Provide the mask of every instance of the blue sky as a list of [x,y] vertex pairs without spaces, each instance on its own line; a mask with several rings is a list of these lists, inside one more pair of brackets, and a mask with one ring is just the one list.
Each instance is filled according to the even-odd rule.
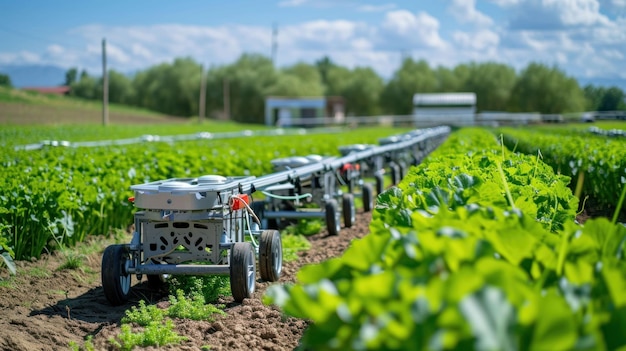
[[108,67],[121,72],[132,72],[179,57],[191,57],[205,65],[230,64],[246,51],[271,55],[272,25],[277,24],[277,66],[286,66],[302,61],[311,63],[326,55],[336,62],[347,67],[370,66],[386,78],[390,77],[405,56],[426,60],[433,66],[453,67],[460,63],[490,61],[505,63],[519,70],[532,61],[558,66],[569,75],[581,80],[626,79],[626,0],[414,0],[410,1],[300,0],[226,1],[208,0],[187,1],[137,0],[133,1],[3,0],[0,4],[0,65],[56,65],[64,68],[78,67],[99,75],[101,55],[101,39],[107,37]]

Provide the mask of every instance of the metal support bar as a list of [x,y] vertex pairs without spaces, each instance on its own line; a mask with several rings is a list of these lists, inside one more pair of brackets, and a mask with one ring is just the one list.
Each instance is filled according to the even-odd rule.
[[305,219],[320,218],[324,218],[326,212],[318,211],[266,211],[263,215],[264,218],[269,219]]
[[188,275],[230,275],[230,267],[227,265],[209,265],[187,264],[152,264],[150,265],[142,265],[138,267],[128,269],[128,273],[133,274],[145,274],[156,275],[165,274]]
[[403,140],[396,142],[374,147],[360,151],[354,152],[342,157],[329,159],[325,159],[319,162],[285,171],[263,176],[247,181],[241,183],[243,190],[249,192],[253,185],[255,190],[260,190],[279,183],[287,182],[293,179],[304,177],[316,172],[336,170],[345,164],[358,162],[369,158],[401,151],[411,147],[418,143],[438,138],[449,133],[451,128],[445,126],[426,130],[415,136],[409,135]]

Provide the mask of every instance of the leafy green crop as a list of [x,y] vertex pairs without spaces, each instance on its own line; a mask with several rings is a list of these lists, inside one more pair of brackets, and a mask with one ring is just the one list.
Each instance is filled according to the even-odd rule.
[[536,129],[531,130],[504,128],[498,131],[503,133],[505,145],[510,149],[533,155],[543,155],[543,161],[553,167],[555,171],[572,177],[575,184],[571,184],[574,189],[580,181],[581,195],[591,195],[602,205],[616,208],[618,197],[626,183],[626,141],[621,138],[612,138],[590,134],[583,131],[550,129],[546,130]]
[[224,140],[197,140],[173,144],[155,143],[107,147],[67,149],[63,148],[50,148],[34,151],[15,150],[5,146],[0,160],[3,175],[0,179],[0,224],[5,226],[1,236],[5,238],[17,259],[38,258],[42,252],[53,250],[60,246],[71,246],[92,234],[106,234],[113,228],[127,227],[131,222],[135,208],[127,199],[133,195],[130,185],[177,177],[195,177],[208,174],[217,174],[230,176],[243,175],[259,176],[273,172],[270,160],[280,157],[314,154],[337,155],[339,146],[354,143],[375,143],[382,136],[397,133],[397,129],[370,128],[342,133],[340,138],[335,134],[325,134],[294,136],[241,138]]
[[343,256],[304,268],[298,273],[298,284],[270,286],[264,300],[277,305],[290,315],[313,321],[302,340],[303,347],[318,350],[396,350],[419,349],[448,350],[608,350],[626,346],[626,336],[622,333],[626,320],[626,298],[620,293],[626,285],[626,264],[623,253],[626,239],[626,228],[610,224],[607,219],[591,220],[583,227],[574,223],[577,199],[566,189],[568,178],[558,175],[536,158],[513,154],[499,147],[493,135],[485,131],[465,129],[455,133],[421,165],[412,169],[399,186],[379,195],[369,236],[352,243]]
[[4,236],[5,231],[9,232],[8,231],[8,226],[4,224],[0,223],[0,232],[3,235],[0,235],[0,256],[2,257],[2,261],[0,261],[0,267],[6,266],[11,274],[16,274],[16,268],[13,259],[14,254],[8,242],[8,238]]

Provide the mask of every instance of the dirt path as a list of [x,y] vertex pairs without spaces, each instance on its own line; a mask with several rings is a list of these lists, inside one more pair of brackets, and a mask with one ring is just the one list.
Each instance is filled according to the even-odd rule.
[[[10,286],[0,286],[0,350],[68,350],[70,340],[82,345],[86,336],[92,335],[96,350],[113,350],[108,338],[119,335],[120,329],[119,323],[125,311],[142,299],[149,301],[167,300],[165,296],[149,289],[145,279],[134,286],[131,301],[124,306],[112,307],[104,297],[100,281],[100,255],[108,243],[99,242],[101,249],[85,258],[85,265],[79,270],[57,270],[65,259],[59,255],[46,256],[35,262],[18,262],[18,268],[22,273],[12,280]],[[217,302],[226,305],[226,316],[220,316],[213,322],[201,322],[186,320],[175,320],[176,331],[189,339],[181,344],[158,349],[183,350],[244,350],[293,350],[297,345],[307,325],[306,321],[284,316],[275,307],[262,305],[261,298],[269,283],[256,283],[255,298],[244,300],[242,304],[234,303],[232,296]],[[340,255],[347,247],[352,239],[362,237],[368,233],[371,214],[358,213],[356,224],[351,229],[343,228],[339,236],[329,237],[325,231],[309,238],[312,244],[311,250],[301,253],[298,261],[285,264],[280,282],[293,282],[300,266]],[[4,269],[1,278],[6,278]]]

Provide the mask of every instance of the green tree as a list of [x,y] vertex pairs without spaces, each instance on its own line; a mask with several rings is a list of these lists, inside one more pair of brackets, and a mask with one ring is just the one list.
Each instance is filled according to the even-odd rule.
[[598,111],[600,106],[602,102],[602,99],[605,93],[606,89],[603,87],[597,87],[593,85],[589,84],[583,88],[584,95],[587,100],[587,110],[592,111]]
[[503,111],[507,110],[511,92],[516,82],[516,72],[512,67],[502,64],[491,62],[483,63],[470,63],[467,67],[467,76],[462,86],[462,90],[476,93],[477,99],[477,105],[476,107],[478,111]]
[[134,102],[139,106],[163,113],[176,116],[190,116],[197,115],[198,109],[198,100],[202,67],[191,58],[176,58],[172,64],[166,63],[151,67],[147,70],[138,73],[133,81],[132,88],[135,93]]
[[610,111],[621,110],[626,109],[625,100],[625,95],[624,91],[617,87],[613,86],[608,88],[603,95],[598,107],[598,111]]
[[65,78],[64,85],[67,86],[71,86],[77,81],[78,73],[78,69],[74,67],[72,68],[70,68],[65,74]]
[[322,83],[320,74],[316,67],[303,63],[299,63],[286,68],[277,73],[277,79],[275,83],[267,88],[266,95],[293,97],[316,96],[324,96],[324,87]]
[[380,97],[384,87],[384,83],[381,77],[371,68],[362,68],[358,67],[351,71],[348,78],[342,88],[339,95],[345,98],[346,102],[346,115],[369,116],[380,114]]
[[[98,82],[95,78],[88,75],[86,71],[83,71],[79,80],[75,81],[71,85],[70,95],[73,96],[85,99],[97,99],[101,97],[101,90],[102,89],[98,90]],[[97,92],[100,91],[100,94]]]
[[265,98],[268,93],[269,88],[276,84],[279,78],[271,60],[264,56],[256,54],[243,54],[236,62],[228,66],[211,69],[207,79],[207,91],[213,93],[207,95],[207,101],[208,111],[223,110],[224,106],[224,81],[227,81],[230,106],[230,118],[236,121],[250,123],[264,123]]
[[108,77],[109,93],[109,101],[113,103],[126,104],[132,104],[134,96],[134,92],[132,82],[130,78],[123,74],[113,70],[111,70]]
[[334,65],[334,64],[328,68],[326,73],[325,88],[325,96],[339,96],[343,95],[347,85],[351,77],[351,71],[347,68],[342,66]]
[[270,58],[261,55],[249,54],[241,57],[235,64],[230,67],[229,75],[233,78],[231,86],[232,116],[236,121],[254,123],[264,123],[265,100],[267,93],[267,89],[275,83],[278,76]]
[[321,75],[316,66],[305,63],[296,63],[295,65],[287,67],[282,70],[283,73],[295,76],[309,86],[310,91],[308,96],[319,96],[324,94],[323,89],[324,91],[323,83]]
[[328,76],[331,69],[332,68],[337,66],[333,63],[329,56],[325,56],[320,59],[316,61],[315,60],[315,65],[320,74],[320,78],[322,79],[322,84],[324,84],[324,86],[328,86]]
[[11,77],[6,74],[1,74],[0,72],[0,86],[11,87],[12,87],[12,83],[10,78]]
[[442,66],[440,66],[435,69],[434,73],[437,79],[437,92],[461,92],[462,88],[464,84],[464,77],[460,76],[453,70]]
[[380,114],[380,97],[384,84],[383,80],[373,69],[366,67],[358,67],[352,70],[334,63],[326,56],[315,63],[322,76],[325,87],[325,96],[339,96],[344,98],[346,103],[346,115],[367,116]]
[[413,107],[413,96],[417,93],[425,93],[436,92],[438,83],[437,78],[426,61],[422,60],[416,62],[411,58],[407,58],[403,62],[400,68],[394,74],[381,93],[381,106],[384,112],[399,115],[407,115],[412,113]]
[[512,111],[533,112],[537,112],[549,114],[553,114],[584,111],[586,106],[586,100],[582,90],[575,79],[567,76],[564,72],[556,67],[548,67],[542,64],[536,63],[530,63],[519,75],[511,94],[511,102],[510,106]]

